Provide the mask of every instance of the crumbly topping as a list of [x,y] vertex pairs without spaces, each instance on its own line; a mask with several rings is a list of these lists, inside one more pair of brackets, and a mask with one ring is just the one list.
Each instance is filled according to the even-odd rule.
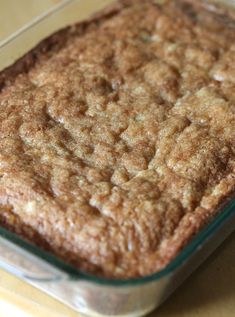
[[217,205],[235,189],[235,150],[235,33],[234,23],[230,18],[202,8],[193,2],[177,1],[166,1],[161,6],[154,1],[131,1],[115,14],[99,23],[89,25],[82,35],[72,36],[59,51],[45,53],[28,72],[19,75],[0,92],[0,222],[47,248],[64,259],[87,271],[114,278],[142,276],[155,272],[167,264],[199,229],[215,214]]

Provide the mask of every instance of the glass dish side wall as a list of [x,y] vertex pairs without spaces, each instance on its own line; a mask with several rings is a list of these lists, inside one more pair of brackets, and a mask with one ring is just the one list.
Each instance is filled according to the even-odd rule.
[[35,0],[22,0],[19,7],[14,0],[10,0],[8,1],[0,1],[0,19],[1,23],[0,34],[0,43],[9,38],[17,31],[17,32],[24,28],[34,19],[43,15],[49,11],[53,10],[54,11],[56,7],[66,0],[43,0],[39,1]]
[[[107,280],[90,276],[69,267],[44,252],[37,250],[29,244],[20,240],[14,235],[4,229],[0,229],[0,249],[1,253],[0,262],[0,267],[62,302],[81,313],[91,316],[142,316],[156,308],[196,269],[235,228],[235,201],[233,200],[221,212],[210,225],[200,232],[173,262],[162,271],[148,277],[139,279],[122,281],[118,280]],[[35,250],[38,255],[34,257]],[[27,252],[31,249],[31,253]]]

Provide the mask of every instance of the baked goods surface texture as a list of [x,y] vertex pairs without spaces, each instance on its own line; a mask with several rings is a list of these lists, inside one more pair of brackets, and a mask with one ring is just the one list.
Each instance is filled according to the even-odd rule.
[[99,16],[88,22],[69,27],[48,39],[15,65],[1,73],[0,116],[0,223],[83,270],[98,275],[115,278],[128,278],[148,275],[161,269],[171,261],[199,229],[215,215],[220,204],[233,194],[235,185],[235,22],[231,15],[213,5],[205,6],[199,1],[130,1],[121,1]]

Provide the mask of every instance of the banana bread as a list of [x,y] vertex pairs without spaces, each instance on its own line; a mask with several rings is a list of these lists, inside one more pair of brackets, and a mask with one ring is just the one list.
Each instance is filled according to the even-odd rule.
[[184,0],[172,1],[128,0],[117,2],[90,20],[67,28],[51,36],[13,65],[0,73],[0,224],[6,227],[81,269],[92,274],[114,278],[128,278],[148,275],[161,269],[169,263],[200,229],[214,217],[223,203],[233,195],[235,186],[235,19],[231,12],[207,2]]

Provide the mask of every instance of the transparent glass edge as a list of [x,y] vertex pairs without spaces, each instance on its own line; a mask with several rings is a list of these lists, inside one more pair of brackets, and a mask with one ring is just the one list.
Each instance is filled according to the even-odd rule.
[[36,26],[38,24],[44,20],[55,14],[66,6],[68,5],[75,0],[62,0],[57,4],[52,5],[52,7],[48,9],[44,12],[33,18],[31,20],[8,36],[7,37],[0,40],[0,49],[4,48],[6,46],[15,40],[16,38],[20,36],[29,29]]
[[0,227],[0,236],[12,242],[40,258],[56,268],[61,270],[69,275],[70,279],[76,280],[80,279],[98,284],[113,286],[134,286],[156,281],[173,272],[185,262],[197,249],[200,246],[218,230],[235,212],[235,199],[232,199],[214,219],[205,227],[197,233],[193,239],[183,249],[164,269],[146,277],[127,279],[122,280],[122,279],[115,280],[96,276],[84,272],[67,263],[48,252],[43,250],[18,236],[7,229]]
[[53,34],[65,28],[70,25],[82,22],[89,18],[94,14],[117,0],[104,0],[101,2],[95,2],[95,6],[93,9],[89,4],[96,0],[62,0],[58,4],[42,14],[34,18],[29,22],[18,30],[14,32],[8,37],[0,41],[0,72],[2,72],[35,48],[44,40]]

